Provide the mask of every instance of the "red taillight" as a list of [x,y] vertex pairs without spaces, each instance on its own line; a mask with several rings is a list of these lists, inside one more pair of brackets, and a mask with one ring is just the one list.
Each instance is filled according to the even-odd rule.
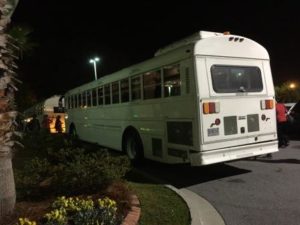
[[267,100],[261,100],[261,108],[262,110],[269,109],[273,109],[274,107],[274,101],[272,98],[271,100],[269,99]]
[[207,102],[203,103],[203,113],[206,114],[219,113],[220,111],[220,103],[218,102]]
[[221,121],[218,117],[216,120],[215,118],[215,125],[220,125]]
[[209,102],[209,112],[214,113],[215,113],[215,103],[211,102]]

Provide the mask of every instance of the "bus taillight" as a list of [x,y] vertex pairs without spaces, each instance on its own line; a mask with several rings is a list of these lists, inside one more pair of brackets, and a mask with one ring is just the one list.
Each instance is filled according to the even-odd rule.
[[203,113],[206,114],[219,113],[220,111],[220,103],[218,102],[207,102],[203,103]]
[[261,108],[262,110],[269,109],[273,109],[274,107],[274,100],[270,99],[272,100],[268,99],[270,100],[261,100]]

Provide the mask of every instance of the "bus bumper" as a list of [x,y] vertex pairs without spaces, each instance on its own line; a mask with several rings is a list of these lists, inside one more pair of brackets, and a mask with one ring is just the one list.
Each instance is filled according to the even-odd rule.
[[190,160],[191,166],[196,166],[207,165],[211,164],[240,159],[247,158],[260,155],[276,152],[278,151],[278,142],[279,141],[276,140],[272,141],[260,143],[257,143],[249,145],[229,147],[220,149],[205,151],[200,151],[197,153],[190,153]]

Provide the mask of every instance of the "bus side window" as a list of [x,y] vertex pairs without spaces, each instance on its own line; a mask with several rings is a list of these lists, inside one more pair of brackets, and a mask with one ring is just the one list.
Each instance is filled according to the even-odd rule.
[[82,102],[82,94],[80,94],[82,93],[78,94],[78,107],[83,107]]
[[67,101],[67,105],[68,109],[72,109],[73,107],[73,95],[69,95],[71,96],[68,96]]
[[161,96],[161,74],[159,69],[158,71],[154,71],[146,73],[143,76],[143,83],[144,99],[160,98]]
[[124,79],[122,80],[121,81],[121,102],[128,102],[129,100],[129,81],[128,79]]
[[74,106],[73,104],[74,108],[76,108],[78,107],[77,95],[76,93],[73,97]]
[[181,88],[180,73],[180,69],[179,65],[171,65],[173,66],[164,67],[163,71],[164,79],[164,96],[166,97],[175,96],[179,96],[181,93]]
[[112,102],[113,104],[118,103],[119,103],[119,82],[117,81],[118,82],[113,82],[112,85]]
[[95,88],[93,89],[92,90],[92,105],[95,106],[97,105],[97,93]]
[[87,101],[87,93],[85,90],[82,95],[82,105],[85,109],[87,105],[86,99]]
[[106,85],[104,87],[105,104],[106,105],[112,104],[111,103],[111,97],[110,88],[110,84]]
[[141,99],[141,80],[139,74],[138,76],[132,77],[131,78],[131,99],[132,101]]
[[99,87],[98,90],[98,105],[103,105],[103,87]]
[[92,103],[92,101],[91,90],[87,90],[86,92],[87,100],[87,107],[91,107]]

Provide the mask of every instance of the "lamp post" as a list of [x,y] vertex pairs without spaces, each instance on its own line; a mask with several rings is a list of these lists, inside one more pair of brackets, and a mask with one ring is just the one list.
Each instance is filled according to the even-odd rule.
[[88,62],[93,63],[94,67],[95,80],[97,80],[97,74],[96,63],[101,60],[97,57],[93,58],[95,59],[90,59],[90,61]]

